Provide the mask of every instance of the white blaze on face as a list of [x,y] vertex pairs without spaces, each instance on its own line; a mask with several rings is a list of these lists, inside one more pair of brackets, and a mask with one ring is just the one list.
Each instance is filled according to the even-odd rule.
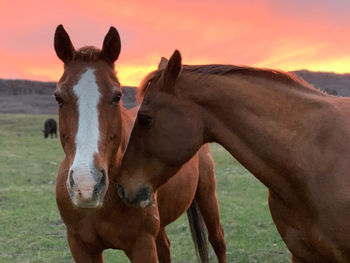
[[93,183],[97,178],[93,178],[94,172],[94,154],[98,152],[99,129],[97,105],[99,101],[100,95],[93,69],[89,68],[86,72],[82,74],[81,78],[77,84],[72,88],[77,98],[78,111],[79,115],[78,124],[78,129],[75,140],[76,146],[76,151],[74,161],[71,168],[73,171],[73,178],[76,183],[84,188],[84,184],[87,187]]

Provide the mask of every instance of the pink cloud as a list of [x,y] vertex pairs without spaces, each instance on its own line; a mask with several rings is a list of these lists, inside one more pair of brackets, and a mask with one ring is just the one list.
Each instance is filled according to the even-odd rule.
[[175,48],[180,49],[185,63],[219,63],[242,64],[288,69],[307,68],[321,70],[344,72],[350,67],[350,61],[347,60],[350,43],[350,17],[345,15],[345,11],[338,11],[350,6],[342,1],[313,1],[313,6],[302,1],[279,1],[265,0],[250,4],[245,1],[193,1],[117,1],[107,0],[102,4],[92,0],[80,1],[38,1],[26,2],[15,0],[2,6],[0,32],[2,36],[0,44],[0,77],[20,76],[26,78],[57,80],[62,70],[61,62],[57,59],[53,50],[53,36],[55,28],[60,23],[64,24],[75,46],[94,45],[100,47],[109,26],[113,25],[119,30],[122,41],[122,53],[117,64],[118,74],[123,84],[137,85],[143,76],[158,63],[160,56],[169,56]]

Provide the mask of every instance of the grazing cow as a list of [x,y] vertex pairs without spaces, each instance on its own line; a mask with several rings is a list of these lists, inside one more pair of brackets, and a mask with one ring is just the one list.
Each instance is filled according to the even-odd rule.
[[44,128],[43,133],[44,131],[44,137],[47,138],[50,134],[52,139],[54,134],[56,139],[57,137],[57,125],[55,120],[51,118],[45,121]]

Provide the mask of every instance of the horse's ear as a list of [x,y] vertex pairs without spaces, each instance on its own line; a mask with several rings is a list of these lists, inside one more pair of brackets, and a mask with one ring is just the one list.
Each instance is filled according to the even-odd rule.
[[101,54],[101,58],[112,64],[118,59],[121,49],[121,44],[120,37],[118,32],[115,27],[110,27],[110,28],[104,40],[102,49]]
[[161,59],[158,65],[158,70],[165,69],[165,67],[166,67],[168,63],[168,59],[164,58],[166,57],[161,57]]
[[56,29],[54,39],[54,46],[57,56],[65,63],[66,63],[70,62],[73,58],[74,52],[74,48],[71,41],[69,36],[62,25],[58,25]]
[[175,50],[169,61],[166,66],[163,73],[164,79],[166,86],[173,86],[175,83],[180,74],[182,67],[182,61],[180,52],[177,50]]

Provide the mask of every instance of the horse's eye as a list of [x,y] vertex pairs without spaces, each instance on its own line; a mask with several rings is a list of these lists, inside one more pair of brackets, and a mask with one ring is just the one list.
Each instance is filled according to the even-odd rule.
[[62,107],[64,104],[64,100],[56,94],[54,95],[57,102],[60,107]]
[[152,117],[151,116],[143,115],[141,114],[140,116],[139,114],[137,120],[139,124],[145,127],[150,127],[152,121]]
[[112,98],[112,103],[111,101],[112,105],[117,105],[119,102],[121,98],[122,94],[120,93],[115,94]]

